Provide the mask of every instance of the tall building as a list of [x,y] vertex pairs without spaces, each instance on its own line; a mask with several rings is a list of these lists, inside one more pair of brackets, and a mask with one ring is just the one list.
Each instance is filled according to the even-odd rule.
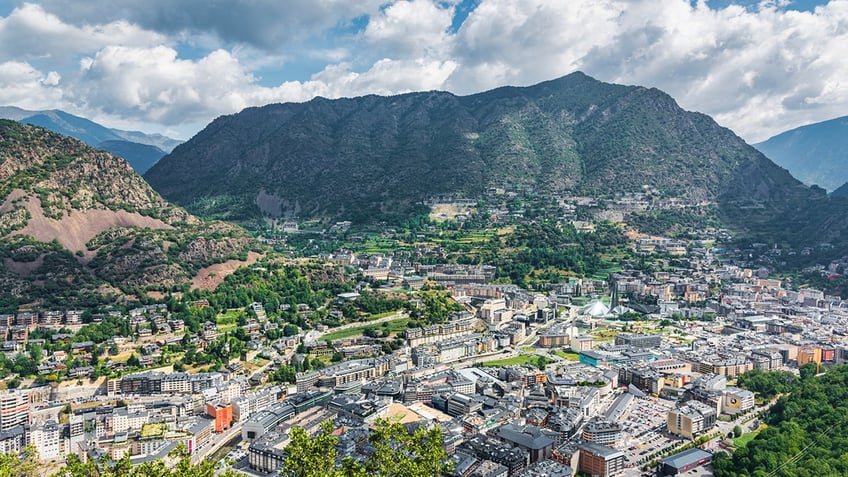
[[217,402],[206,402],[206,414],[214,419],[214,432],[220,433],[230,429],[233,419],[233,407],[231,403]]
[[667,415],[667,427],[669,432],[686,438],[693,439],[698,435],[712,428],[716,422],[717,413],[715,408],[709,405],[696,401],[690,401],[678,409],[669,411]]
[[582,438],[586,441],[608,446],[615,447],[619,445],[622,437],[622,428],[620,424],[600,418],[593,418],[583,427]]
[[61,435],[58,423],[54,420],[50,420],[44,423],[33,425],[31,432],[31,439],[37,450],[39,457],[42,462],[46,462],[58,458],[60,454],[60,440]]
[[594,476],[609,477],[621,473],[625,470],[625,456],[622,452],[606,446],[589,442],[579,445],[579,470]]
[[30,416],[29,395],[28,391],[24,390],[8,390],[0,392],[0,432],[9,430],[18,425],[28,425]]

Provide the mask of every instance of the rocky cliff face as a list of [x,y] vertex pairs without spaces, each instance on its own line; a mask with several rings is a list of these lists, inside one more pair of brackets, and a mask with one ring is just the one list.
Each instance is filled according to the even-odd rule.
[[252,243],[242,230],[229,224],[206,224],[163,199],[122,159],[43,129],[0,119],[0,253],[4,261],[0,265],[0,281],[12,292],[0,306],[43,300],[67,300],[65,307],[79,301],[110,294],[136,293],[148,288],[165,288],[187,283],[202,266],[245,256]]

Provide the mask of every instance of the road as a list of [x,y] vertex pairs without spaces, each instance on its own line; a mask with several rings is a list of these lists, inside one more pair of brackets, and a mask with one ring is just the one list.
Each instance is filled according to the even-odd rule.
[[241,433],[241,423],[235,422],[231,428],[220,434],[215,434],[210,442],[192,454],[191,459],[193,463],[199,462],[214,454],[219,449],[228,442]]

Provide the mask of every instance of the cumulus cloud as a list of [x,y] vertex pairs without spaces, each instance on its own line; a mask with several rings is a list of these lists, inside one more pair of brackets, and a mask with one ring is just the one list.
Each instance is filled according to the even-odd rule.
[[104,23],[125,20],[151,30],[173,35],[188,33],[192,34],[211,33],[227,44],[243,43],[265,50],[277,52],[289,45],[331,28],[343,25],[360,16],[374,13],[383,2],[379,0],[235,0],[226,2],[201,0],[89,0],[83,2],[75,2],[73,8],[67,8],[67,0],[47,0],[42,3],[51,11],[62,11],[63,20],[75,24]]
[[[53,107],[65,106],[79,114],[174,126],[182,124],[202,125],[216,116],[271,102],[307,100],[315,96],[334,97],[442,89],[465,95],[507,84],[527,85],[582,70],[600,80],[657,87],[672,94],[684,108],[706,112],[752,142],[792,127],[846,114],[848,107],[848,65],[842,52],[848,41],[848,0],[833,0],[808,12],[786,10],[783,2],[766,2],[750,7],[710,8],[705,1],[668,0],[479,0],[457,30],[454,16],[459,8],[455,1],[413,0],[351,2],[340,0],[237,0],[232,2],[93,0],[65,8],[66,2],[47,0],[38,5],[23,4],[0,21],[0,87],[0,102],[33,105],[39,96]],[[311,68],[302,81],[285,80],[289,63],[299,60]],[[268,82],[268,72],[279,81]],[[60,67],[63,57],[73,59]]]
[[151,121],[167,124],[174,124],[184,120],[193,121],[201,117],[237,111],[251,104],[250,95],[255,79],[228,51],[217,50],[196,61],[179,59],[175,50],[164,45],[151,48],[105,47],[93,57],[85,58],[81,63],[81,73],[67,96],[76,104],[115,115],[119,114],[135,116]]
[[848,64],[840,53],[848,42],[848,1],[833,0],[811,12],[786,11],[779,4],[764,3],[753,9],[734,5],[714,10],[702,1],[693,5],[689,0],[572,0],[565,2],[538,0],[485,0],[473,11],[457,35],[454,54],[461,66],[447,84],[456,91],[469,92],[502,84],[531,84],[580,69],[602,80],[659,87],[673,95],[685,108],[706,112],[753,142],[800,124],[845,114],[848,103],[848,88],[842,79],[848,72]]
[[255,77],[229,51],[217,50],[195,61],[179,59],[175,49],[161,46],[152,48],[108,47],[81,62],[81,73],[65,93],[66,100],[80,110],[90,109],[111,116],[134,116],[146,121],[170,125],[207,121],[219,115],[232,113],[249,106],[288,101],[304,101],[316,96],[337,97],[374,93],[381,94],[434,89],[440,87],[455,68],[455,63],[435,60],[400,61],[385,59],[376,62],[368,71],[358,73],[347,63],[331,66],[303,82],[286,82],[276,87],[265,87],[258,84]]
[[394,60],[385,58],[378,61],[367,71],[360,73],[353,71],[350,64],[343,64],[329,67],[313,77],[311,84],[321,84],[325,93],[321,96],[334,97],[374,94],[388,95],[416,91],[424,91],[442,89],[448,77],[452,74],[456,67],[456,62],[446,61],[421,59],[409,60]]
[[90,24],[75,26],[65,23],[57,15],[47,12],[40,5],[25,4],[15,9],[5,18],[0,17],[0,59],[18,60],[26,58],[51,59],[53,63],[66,61],[69,56],[74,56],[84,52],[92,52],[109,45],[139,46],[161,44],[166,40],[164,35],[146,30],[122,20],[104,24]]
[[60,77],[57,72],[42,73],[26,62],[9,61],[0,63],[0,105],[10,104],[27,109],[33,109],[37,110],[51,108],[61,103],[62,91],[58,86]]
[[387,6],[377,15],[371,17],[363,34],[364,39],[373,45],[390,50],[395,54],[403,56],[445,56],[451,43],[448,31],[453,21],[454,7],[438,5],[429,0],[403,0]]

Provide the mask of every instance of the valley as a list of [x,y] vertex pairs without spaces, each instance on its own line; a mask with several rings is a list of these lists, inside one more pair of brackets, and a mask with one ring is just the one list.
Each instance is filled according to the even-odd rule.
[[[759,436],[800,434],[784,423],[796,391],[841,377],[848,353],[844,337],[848,328],[844,200],[803,184],[705,115],[684,111],[659,90],[608,84],[578,73],[527,88],[503,88],[466,97],[436,92],[271,105],[220,118],[153,166],[143,180],[124,160],[41,128],[0,120],[0,235],[1,330],[0,397],[22,410],[0,417],[0,444],[73,476],[109,471],[88,456],[102,453],[112,465],[145,475],[152,464],[236,475],[266,475],[296,468],[295,456],[330,465],[361,470],[388,456],[362,449],[384,438],[417,446],[438,465],[428,475],[491,471],[496,475],[664,475],[693,467],[723,477],[746,465],[752,472],[768,468],[770,450]],[[822,444],[807,464],[842,469],[834,449]],[[205,458],[233,439],[236,447],[219,463]],[[423,422],[429,438],[399,426],[398,422]]]

